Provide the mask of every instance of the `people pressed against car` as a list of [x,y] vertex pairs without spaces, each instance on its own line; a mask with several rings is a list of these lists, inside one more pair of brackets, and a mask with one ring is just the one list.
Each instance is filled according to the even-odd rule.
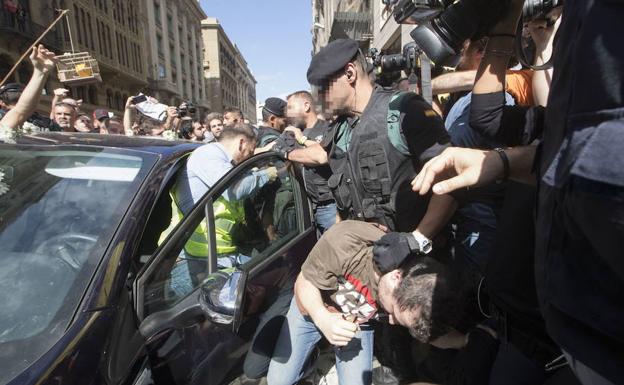
[[[171,193],[174,209],[171,228],[181,220],[219,180],[235,166],[252,156],[255,148],[255,135],[249,125],[237,124],[224,129],[219,142],[206,144],[193,151],[179,174]],[[262,170],[254,170],[228,188],[213,204],[216,233],[217,253],[221,256],[235,255],[237,248],[232,239],[232,231],[235,225],[245,221],[244,199],[263,186],[278,177],[276,167],[268,167]],[[192,282],[199,282],[205,275],[208,252],[208,236],[205,220],[196,229],[184,248],[183,268],[188,269]],[[222,261],[225,267],[232,266],[232,262]],[[197,285],[186,286],[186,290]]]

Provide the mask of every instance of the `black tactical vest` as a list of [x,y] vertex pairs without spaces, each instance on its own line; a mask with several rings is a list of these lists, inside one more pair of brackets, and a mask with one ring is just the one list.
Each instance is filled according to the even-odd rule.
[[[335,124],[333,141],[329,155],[329,163],[333,173],[328,183],[343,218],[367,221],[383,224],[393,231],[413,231],[424,215],[428,204],[429,197],[422,197],[411,191],[410,182],[416,175],[421,166],[417,161],[397,150],[388,137],[389,118],[388,107],[395,91],[376,87],[366,108],[359,119],[339,119]],[[336,146],[338,136],[345,130],[351,130],[352,135],[346,152]]]
[[[332,174],[331,168],[326,165],[315,167],[304,167],[304,177],[306,186],[306,190],[311,201],[315,204],[325,204],[333,202],[334,198],[328,186],[328,180]],[[319,120],[313,127],[306,129],[303,133],[310,140],[320,142],[327,130],[328,126],[326,122]]]

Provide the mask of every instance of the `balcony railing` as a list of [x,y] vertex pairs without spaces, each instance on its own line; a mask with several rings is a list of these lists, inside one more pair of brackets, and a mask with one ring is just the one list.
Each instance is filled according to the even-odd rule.
[[369,40],[372,30],[371,16],[370,12],[335,12],[331,33],[331,39],[350,38],[359,41]]
[[[29,13],[27,13],[22,17],[18,17],[18,15],[7,12],[4,7],[0,7],[0,32],[7,38],[8,38],[7,34],[22,38],[32,44],[47,28],[47,27],[34,22],[30,18]],[[59,24],[49,32],[42,41],[44,45],[52,50],[59,51],[63,49],[63,40],[60,31],[61,26]]]

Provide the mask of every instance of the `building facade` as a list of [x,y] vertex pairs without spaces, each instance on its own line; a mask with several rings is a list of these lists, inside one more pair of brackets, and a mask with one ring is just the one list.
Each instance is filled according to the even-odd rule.
[[413,25],[398,25],[392,15],[389,7],[384,4],[382,0],[313,0],[313,20],[312,24],[313,54],[332,40],[348,37],[358,41],[364,53],[370,48],[375,48],[385,54],[401,53],[404,45],[413,41],[409,34],[414,27]]
[[[18,59],[58,15],[58,9],[69,10],[67,17],[60,21],[41,43],[59,54],[72,51],[70,42],[72,40],[75,52],[88,52],[98,61],[102,79],[102,83],[78,86],[63,86],[55,76],[51,76],[45,89],[47,95],[41,99],[41,110],[49,110],[53,89],[60,87],[69,88],[72,98],[84,100],[82,110],[89,112],[98,107],[105,107],[119,114],[123,112],[126,98],[144,89],[147,85],[147,71],[144,35],[145,22],[142,2],[128,2],[120,0],[12,0],[18,7],[17,12],[12,12],[6,7],[0,8],[0,75],[4,76]],[[9,81],[26,83],[33,72],[27,58]]]
[[245,118],[253,122],[256,116],[256,81],[238,47],[232,43],[216,18],[206,18],[201,24],[204,49],[204,75],[208,97],[213,111],[222,113],[224,108],[233,107],[241,109]]
[[148,93],[154,96],[163,103],[176,106],[186,101],[192,101],[198,108],[199,117],[212,110],[203,78],[203,54],[204,50],[201,36],[201,21],[207,17],[201,8],[198,0],[182,0],[178,1],[156,0],[145,0],[146,6],[147,27],[145,31],[149,66],[148,70]]
[[414,29],[414,25],[403,25],[397,24],[388,7],[379,0],[373,2],[372,12],[373,28],[373,39],[370,46],[377,49],[385,54],[390,54],[401,53],[403,46],[413,41],[409,34]]
[[312,25],[313,55],[328,43],[334,40],[342,38],[350,38],[358,41],[363,52],[366,53],[370,47],[370,43],[373,37],[372,20],[372,10],[371,3],[377,2],[381,3],[381,0],[313,0],[312,9],[312,14],[313,18]]

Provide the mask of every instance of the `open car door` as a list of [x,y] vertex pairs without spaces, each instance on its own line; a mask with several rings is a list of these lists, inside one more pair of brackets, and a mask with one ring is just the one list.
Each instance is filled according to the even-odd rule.
[[[311,212],[302,182],[294,166],[271,153],[250,158],[232,170],[217,183],[180,222],[159,247],[133,283],[133,298],[140,332],[145,338],[153,378],[156,384],[185,384],[190,383],[219,384],[240,374],[240,364],[249,351],[253,356],[248,358],[260,362],[270,356],[272,346],[266,346],[267,335],[279,329],[279,318],[286,313],[292,294],[294,280],[316,239]],[[277,178],[268,178],[267,174],[276,174]],[[271,173],[261,171],[275,167]]]

